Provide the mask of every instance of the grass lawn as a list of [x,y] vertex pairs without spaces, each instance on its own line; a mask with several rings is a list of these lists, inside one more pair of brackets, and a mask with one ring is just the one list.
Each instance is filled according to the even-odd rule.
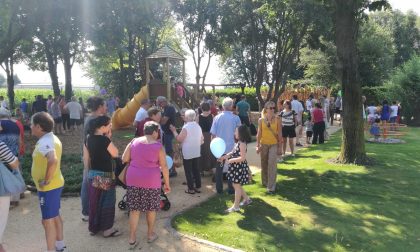
[[173,220],[173,226],[179,231],[218,243],[247,251],[420,251],[420,128],[411,128],[404,138],[408,143],[395,145],[372,144],[366,143],[367,153],[377,161],[374,166],[365,167],[361,166],[329,164],[325,161],[338,156],[340,140],[338,133],[325,145],[316,146],[300,151],[295,159],[286,159],[284,163],[278,166],[277,190],[275,195],[267,195],[261,185],[259,175],[255,177],[257,184],[245,186],[245,189],[253,199],[254,203],[244,209],[240,213],[224,214],[224,210],[232,204],[233,197],[227,195],[215,197],[199,206],[184,213]]

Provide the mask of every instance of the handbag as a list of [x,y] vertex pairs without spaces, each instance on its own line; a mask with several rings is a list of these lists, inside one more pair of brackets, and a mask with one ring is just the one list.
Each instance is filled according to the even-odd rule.
[[115,183],[114,179],[107,177],[96,175],[98,176],[94,176],[92,182],[92,186],[98,189],[100,189],[106,191],[110,189]]
[[16,169],[10,170],[2,163],[0,161],[0,196],[13,195],[14,195],[22,193],[26,190],[26,185],[22,176],[20,172]]
[[125,185],[126,185],[126,174],[128,169],[128,165],[126,165],[123,169],[118,176],[118,180]]

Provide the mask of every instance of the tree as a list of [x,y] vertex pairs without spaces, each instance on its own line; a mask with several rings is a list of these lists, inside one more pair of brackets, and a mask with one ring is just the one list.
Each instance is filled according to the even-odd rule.
[[[283,92],[289,76],[295,65],[300,48],[310,31],[316,28],[321,21],[322,14],[325,10],[318,2],[309,0],[299,1],[278,1],[262,0],[256,1],[245,0],[228,2],[221,6],[220,29],[220,37],[226,47],[224,57],[230,61],[228,65],[232,69],[238,69],[244,80],[251,85],[255,85],[258,99],[261,106],[268,100],[275,99]],[[263,82],[267,83],[269,89],[267,97],[263,98],[261,94],[261,86]]]
[[0,76],[0,86],[4,86],[5,82],[6,84],[6,79],[1,73]]
[[410,11],[405,14],[397,10],[387,11],[374,13],[369,16],[369,20],[375,23],[383,29],[385,29],[391,33],[393,38],[395,48],[394,57],[394,66],[399,66],[409,60],[412,56],[420,53],[420,28],[417,24],[417,21],[419,18],[415,12]]
[[7,93],[10,105],[10,108],[14,109],[14,63],[20,60],[19,50],[17,49],[22,40],[30,36],[31,32],[32,11],[33,11],[32,1],[17,0],[13,1],[5,0],[0,0],[1,9],[0,10],[0,65],[6,74],[7,84]]
[[364,9],[368,8],[372,10],[376,10],[388,5],[386,1],[374,1],[374,2],[358,0],[333,0],[332,5],[334,15],[337,52],[339,63],[339,77],[342,86],[343,102],[343,110],[342,114],[343,118],[343,129],[341,151],[338,160],[343,163],[349,163],[362,164],[366,162],[366,155],[364,141],[364,133],[362,113],[362,107],[360,79],[358,71],[358,62],[357,41],[360,24]]
[[48,70],[55,95],[59,95],[60,93],[57,69],[59,61],[63,61],[65,76],[65,93],[66,99],[70,99],[72,94],[72,69],[74,62],[82,62],[87,45],[84,32],[82,31],[83,25],[82,14],[83,12],[81,0],[68,1],[62,0],[36,0],[39,7],[35,13],[36,18],[35,27],[36,25],[35,36],[37,38],[32,41],[32,52],[28,54],[27,63],[31,69],[44,71]]
[[[214,53],[211,47],[212,45],[212,41],[213,26],[211,24],[214,20],[217,10],[217,1],[211,0],[192,0],[178,1],[172,0],[172,5],[177,17],[178,21],[182,22],[183,34],[189,50],[192,55],[196,74],[195,78],[197,87],[199,85],[201,80],[202,85],[202,90],[205,91],[205,86],[204,88],[205,81],[212,57],[213,57]],[[204,72],[201,74],[202,66],[204,66]]]
[[141,82],[145,80],[145,58],[160,47],[165,44],[179,50],[180,46],[179,40],[174,32],[175,23],[171,22],[170,7],[167,1],[163,0],[155,1],[121,0],[92,0],[89,7],[92,11],[89,23],[89,37],[95,49],[90,52],[89,59],[90,63],[89,72],[97,84],[101,86],[109,87],[116,95],[120,96],[122,101],[126,101],[139,87]]
[[368,21],[363,24],[360,29],[360,35],[357,42],[358,51],[360,56],[358,59],[358,64],[360,76],[360,79],[362,86],[375,86],[382,85],[388,78],[389,73],[392,72],[394,65],[395,45],[392,32],[385,27],[383,27],[376,23],[369,17]]
[[420,56],[418,55],[406,62],[403,66],[396,70],[392,76],[389,82],[386,86],[388,91],[386,95],[389,98],[400,101],[402,106],[402,115],[407,123],[412,125],[419,126],[420,124],[420,117],[419,113],[420,109]]
[[333,42],[322,40],[322,48],[316,49],[312,49],[308,46],[301,49],[299,59],[299,66],[304,69],[304,77],[310,80],[314,84],[320,86],[325,86],[330,87],[337,83],[336,67],[337,61],[336,52],[336,48]]

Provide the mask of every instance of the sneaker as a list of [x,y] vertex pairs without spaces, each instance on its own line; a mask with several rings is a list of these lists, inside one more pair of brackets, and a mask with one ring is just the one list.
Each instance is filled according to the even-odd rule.
[[239,212],[240,210],[239,206],[238,208],[234,208],[233,206],[225,210],[225,213]]
[[294,157],[295,157],[295,154],[292,154],[289,156]]
[[62,249],[57,249],[56,247],[56,252],[69,252],[69,251],[65,245]]
[[88,222],[89,220],[89,216],[85,215],[82,215],[82,218],[81,218],[83,222]]
[[296,146],[300,147],[304,146],[300,143],[296,143]]
[[284,161],[283,158],[278,158],[277,161],[277,163],[282,163]]
[[252,203],[252,199],[250,197],[248,200],[241,202],[240,203],[240,207],[244,207],[250,205]]

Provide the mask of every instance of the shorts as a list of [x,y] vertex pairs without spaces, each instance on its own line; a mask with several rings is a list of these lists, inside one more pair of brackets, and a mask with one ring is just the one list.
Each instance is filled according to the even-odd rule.
[[296,136],[295,126],[294,125],[292,126],[283,126],[282,129],[282,137],[285,138],[295,138]]
[[389,119],[390,123],[396,123],[397,119],[397,116],[393,116],[395,117],[390,117],[390,121]]
[[43,192],[38,190],[38,194],[41,211],[43,220],[54,218],[58,216],[59,216],[59,212],[61,205],[60,203],[62,190],[63,190],[63,187],[62,187],[48,191]]
[[58,124],[62,123],[62,117],[56,117],[58,118],[54,118],[54,123]]
[[310,138],[311,137],[313,136],[313,131],[306,131],[306,137]]
[[72,126],[76,125],[80,125],[81,124],[81,120],[79,119],[70,119],[70,125]]

